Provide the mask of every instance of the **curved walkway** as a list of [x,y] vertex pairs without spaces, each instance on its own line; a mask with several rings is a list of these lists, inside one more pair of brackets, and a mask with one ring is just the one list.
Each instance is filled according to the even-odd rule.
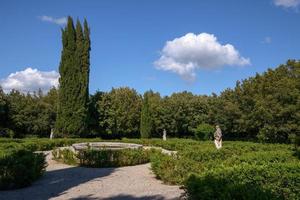
[[22,189],[0,192],[0,199],[11,200],[43,200],[47,199],[64,200],[81,200],[85,199],[90,200],[100,199],[123,200],[163,200],[180,199],[180,197],[183,192],[178,186],[169,186],[156,179],[150,169],[150,164],[116,168],[87,168],[71,166],[59,163],[53,160],[50,152],[46,152],[48,165],[45,175],[31,186]]

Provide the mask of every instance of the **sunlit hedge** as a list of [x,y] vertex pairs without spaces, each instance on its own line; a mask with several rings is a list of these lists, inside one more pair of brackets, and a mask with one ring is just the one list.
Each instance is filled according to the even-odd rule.
[[246,142],[225,142],[224,147],[220,150],[216,150],[212,143],[200,143],[197,145],[190,145],[185,148],[180,150],[177,155],[169,156],[158,153],[151,157],[151,161],[152,169],[158,178],[162,179],[165,183],[185,185],[186,197],[190,199],[297,199],[300,195],[300,163],[298,158],[293,151],[293,145],[261,144]]

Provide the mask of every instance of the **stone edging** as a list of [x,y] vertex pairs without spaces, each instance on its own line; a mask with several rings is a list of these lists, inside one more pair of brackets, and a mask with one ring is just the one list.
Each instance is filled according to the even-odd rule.
[[[177,151],[173,151],[165,149],[161,147],[151,146],[144,146],[139,144],[127,143],[106,142],[105,142],[98,142],[96,143],[89,143],[92,148],[97,146],[100,143],[103,145],[103,148],[110,146],[114,147],[112,148],[113,150],[128,149],[138,149],[143,148],[144,150],[148,150],[152,149],[159,150],[164,154],[169,155],[169,156],[177,154]],[[86,148],[88,143],[76,143],[71,146],[63,147],[58,147],[57,149],[61,150],[68,149],[75,153],[77,151]],[[120,147],[120,145],[123,146],[125,147]]]

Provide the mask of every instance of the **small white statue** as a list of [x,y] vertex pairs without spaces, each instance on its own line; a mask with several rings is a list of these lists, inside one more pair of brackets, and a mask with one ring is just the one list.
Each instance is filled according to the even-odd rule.
[[164,128],[163,133],[163,140],[166,141],[167,140],[166,131]]
[[222,146],[222,132],[219,126],[220,125],[216,125],[216,130],[214,134],[214,138],[215,138],[214,142],[217,149],[220,149]]
[[52,127],[51,130],[50,139],[53,139],[54,132]]

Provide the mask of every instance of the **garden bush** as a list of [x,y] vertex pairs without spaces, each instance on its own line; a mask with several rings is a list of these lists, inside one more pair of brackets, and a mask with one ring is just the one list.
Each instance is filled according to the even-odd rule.
[[5,151],[0,151],[0,190],[19,188],[24,187],[30,185],[34,181],[38,179],[44,172],[46,165],[45,158],[44,154],[39,153],[35,153],[31,151],[23,149],[17,149],[17,148],[10,151],[11,152]]
[[300,190],[300,167],[299,163],[290,163],[286,164],[280,163],[265,165],[259,165],[243,164],[232,167],[221,167],[209,170],[204,173],[196,175],[190,175],[188,179],[185,182],[185,189],[187,193],[187,198],[192,199],[243,199],[295,199],[299,198]]
[[214,127],[208,124],[204,123],[200,124],[195,130],[193,130],[195,138],[199,140],[211,140],[213,139]]
[[179,150],[176,156],[169,156],[158,153],[151,157],[151,167],[156,176],[167,183],[180,185],[184,185],[188,199],[299,199],[300,193],[300,164],[299,160],[293,151],[294,149],[293,145],[275,144],[262,144],[247,142],[225,142],[222,149],[216,150],[212,142],[199,142],[198,144],[188,145],[186,148]]
[[[187,197],[191,199],[205,199],[210,197],[214,199],[299,199],[299,183],[300,169],[297,151],[299,152],[299,146],[283,144],[264,144],[249,142],[231,142],[225,141],[221,150],[216,150],[212,141],[199,141],[188,139],[169,139],[165,142],[160,139],[123,139],[121,140],[109,140],[112,141],[125,142],[141,144],[148,146],[155,146],[178,151],[178,153],[171,156],[166,155],[156,151],[150,152],[140,150],[134,151],[130,150],[112,151],[107,149],[103,151],[88,149],[77,155],[69,149],[60,149],[53,152],[56,158],[68,164],[79,165],[91,167],[116,167],[128,165],[142,164],[151,160],[151,167],[156,176],[165,182],[171,184],[183,185],[186,191]],[[26,149],[29,151],[46,150],[50,150],[57,147],[69,146],[74,143],[85,142],[92,142],[103,141],[100,139],[80,139],[76,138],[68,139],[55,139],[51,140],[47,139],[8,139],[0,138],[0,154],[4,152],[16,152],[17,150]],[[7,163],[3,161],[4,156],[1,156],[1,164]],[[1,183],[3,183],[3,175],[1,175]],[[25,164],[33,165],[29,161]],[[1,174],[5,173],[1,170]]]
[[141,164],[148,163],[150,160],[150,153],[154,151],[138,149],[128,149],[116,150],[104,149],[98,150],[90,149],[82,150],[77,153],[69,149],[57,149],[53,151],[53,155],[55,159],[63,162],[67,164],[84,166],[89,167],[116,167],[136,165]]
[[158,178],[169,184],[181,184],[185,180],[189,173],[195,172],[195,169],[199,170],[201,169],[201,165],[200,164],[189,159],[186,159],[180,158],[176,155],[169,156],[160,152],[156,152],[150,156],[151,160],[151,168],[152,170],[156,176]]
[[81,151],[78,155],[78,157],[82,166],[97,167],[113,167],[128,166],[142,164],[149,162],[149,151],[144,150],[140,149],[130,149],[114,150],[105,149],[101,150],[87,150]]
[[78,160],[77,156],[74,151],[71,150],[67,148],[65,149],[55,148],[52,152],[52,154],[55,160],[60,161],[66,164],[71,165],[78,165]]

